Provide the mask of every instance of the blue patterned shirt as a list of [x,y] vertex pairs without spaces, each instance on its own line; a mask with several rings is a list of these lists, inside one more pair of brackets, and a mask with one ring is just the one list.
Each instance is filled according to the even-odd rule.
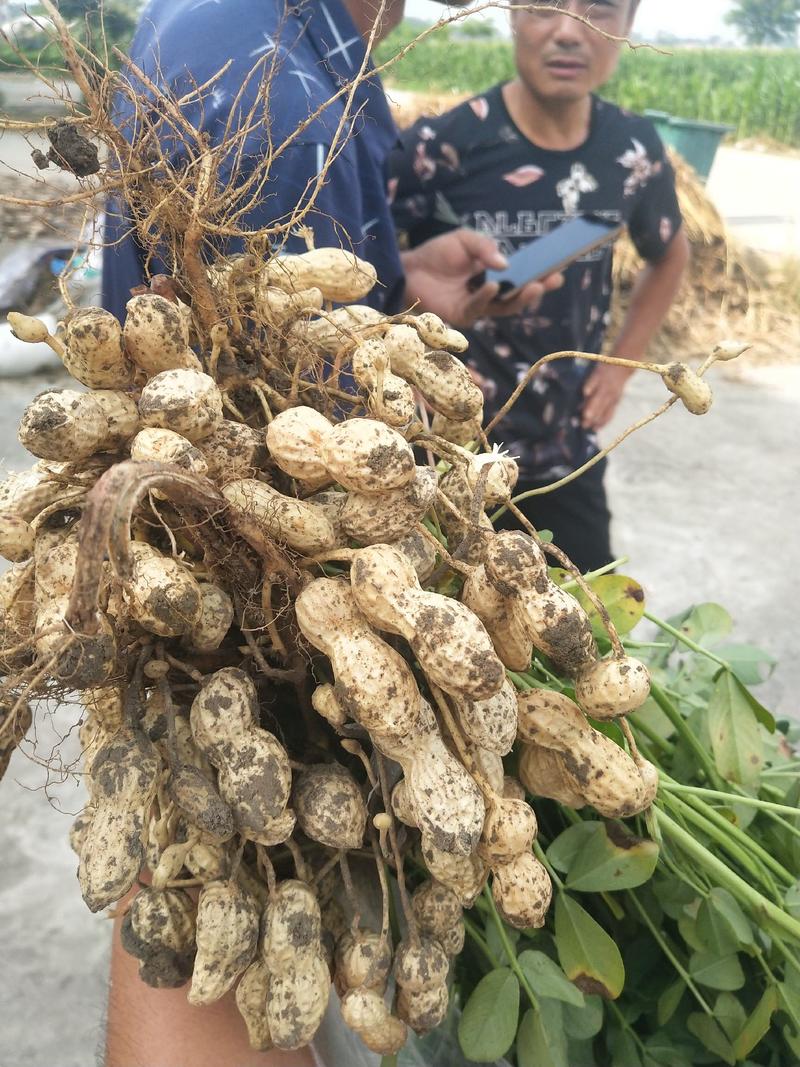
[[[359,85],[346,118],[346,96],[324,105],[356,76],[365,59],[365,44],[341,0],[303,0],[290,6],[283,0],[150,0],[142,15],[131,49],[131,58],[147,77],[176,98],[189,97],[180,107],[185,118],[215,146],[222,142],[227,123],[239,123],[254,110],[257,120],[246,133],[235,182],[245,182],[303,122],[308,124],[291,144],[273,159],[258,199],[238,224],[253,231],[287,218],[307,196],[334,143],[341,145],[305,223],[313,229],[317,247],[343,245],[374,264],[380,283],[367,300],[378,307],[394,311],[402,300],[403,278],[395,232],[386,196],[386,160],[398,138],[379,79],[375,74]],[[143,252],[131,235],[131,224],[124,205],[112,200],[108,205],[103,273],[103,305],[122,319],[131,288],[143,283],[145,269]],[[160,118],[159,139],[173,166],[179,167],[184,151],[167,118]],[[129,138],[137,120],[127,99],[118,105],[115,121]],[[141,108],[153,103],[153,95],[130,74]],[[228,183],[235,162],[231,152],[221,168],[219,182]],[[288,252],[305,250],[300,238],[292,237],[281,247]],[[152,263],[148,273],[171,272],[170,264]],[[229,62],[227,69],[198,94],[194,90],[208,82]],[[344,119],[345,139],[336,142],[336,131]],[[238,251],[230,241],[224,251]]]

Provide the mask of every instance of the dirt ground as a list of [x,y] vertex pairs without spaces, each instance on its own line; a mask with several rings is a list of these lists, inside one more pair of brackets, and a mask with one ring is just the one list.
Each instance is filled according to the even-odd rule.
[[[774,677],[759,693],[767,704],[784,715],[797,716],[800,666],[796,653],[796,605],[800,596],[800,543],[796,536],[800,510],[800,484],[795,474],[800,449],[800,371],[785,367],[749,380],[717,379],[717,406],[702,420],[678,409],[627,442],[612,462],[609,482],[615,517],[615,548],[631,558],[625,569],[644,584],[652,611],[663,616],[706,599],[723,602],[737,621],[737,638],[766,646],[780,661]],[[0,824],[0,913],[3,917],[3,980],[0,984],[0,1065],[8,1067],[89,1067],[101,1038],[110,920],[89,914],[81,900],[75,877],[76,861],[67,844],[70,816],[82,806],[75,780],[47,785],[48,772],[17,753],[0,788],[0,805],[5,816]],[[45,379],[0,382],[4,418],[0,428],[0,458],[13,469],[27,462],[14,436],[19,417],[31,394],[45,387]],[[38,709],[36,756],[45,760],[77,721],[76,708]],[[634,381],[609,436],[652,408],[662,398],[660,380],[648,375]],[[78,753],[75,732],[59,745],[60,759],[67,767]]]

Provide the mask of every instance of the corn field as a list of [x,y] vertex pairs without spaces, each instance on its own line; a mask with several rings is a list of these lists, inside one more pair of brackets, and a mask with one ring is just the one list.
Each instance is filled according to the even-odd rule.
[[[651,108],[688,118],[724,123],[734,127],[736,138],[766,136],[787,145],[800,146],[800,51],[794,50],[677,49],[670,55],[646,49],[624,52],[617,74],[603,90],[604,96],[636,112]],[[510,42],[502,40],[482,41],[455,37],[444,31],[424,41],[389,70],[387,81],[399,88],[427,91],[477,91],[513,75],[514,67]],[[401,26],[379,49],[377,59],[383,63],[414,37]]]

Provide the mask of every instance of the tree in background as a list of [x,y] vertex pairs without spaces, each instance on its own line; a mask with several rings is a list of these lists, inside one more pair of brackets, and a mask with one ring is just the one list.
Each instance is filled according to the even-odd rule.
[[733,10],[726,17],[726,21],[737,29],[748,45],[791,45],[795,43],[798,27],[800,23],[800,0],[737,0]]
[[94,36],[100,25],[100,13],[102,10],[102,23],[109,42],[116,44],[128,40],[135,27],[140,6],[140,0],[67,0],[57,0],[60,13],[69,22],[78,21],[87,23]]

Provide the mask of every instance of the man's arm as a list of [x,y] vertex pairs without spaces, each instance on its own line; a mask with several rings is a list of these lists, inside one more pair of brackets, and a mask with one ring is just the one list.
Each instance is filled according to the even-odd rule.
[[[683,274],[690,260],[690,246],[683,228],[675,236],[661,259],[644,267],[636,279],[624,324],[610,354],[618,357],[636,360],[644,359],[649,346],[659,329],[677,294]],[[600,429],[610,421],[620,399],[626,383],[633,371],[622,367],[598,365],[587,381],[584,390],[585,401],[582,414],[582,425],[588,429]]]

